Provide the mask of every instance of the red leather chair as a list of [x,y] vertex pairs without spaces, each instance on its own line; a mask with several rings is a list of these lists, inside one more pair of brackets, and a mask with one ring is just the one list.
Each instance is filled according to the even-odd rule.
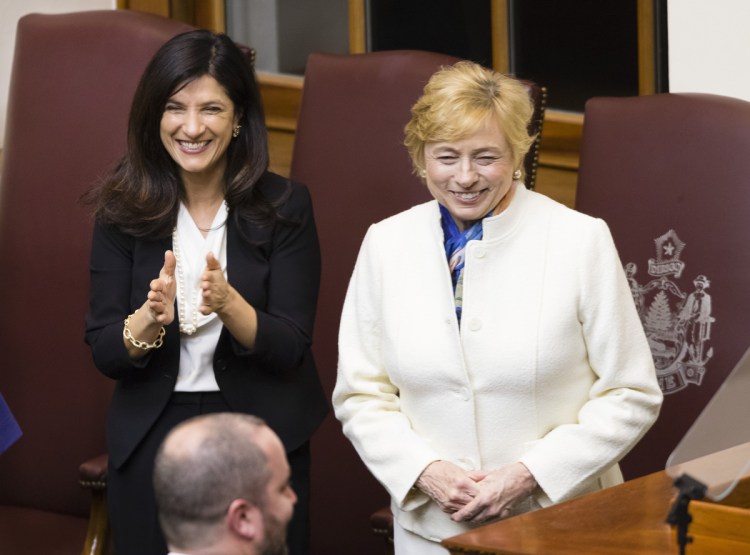
[[[322,278],[313,349],[324,386],[330,394],[335,384],[338,352],[337,341],[340,314],[347,286],[362,239],[370,224],[431,198],[426,188],[414,174],[403,141],[403,129],[410,117],[410,110],[430,76],[441,66],[455,63],[458,59],[435,53],[415,51],[385,51],[356,55],[313,54],[308,58],[291,167],[291,177],[308,185],[313,198],[322,252]],[[387,493],[371,476],[341,432],[340,424],[330,415],[313,441],[312,511],[313,553],[355,553],[365,555],[383,552],[382,541],[373,537],[373,532],[392,538],[392,518],[387,508],[372,515],[374,508],[388,504]],[[546,91],[535,84],[527,83],[536,108],[532,131],[541,134]],[[526,160],[527,186],[533,187],[539,144],[539,139]],[[331,530],[331,521],[336,523],[336,534],[324,533]]]
[[[657,373],[665,398],[659,419],[641,442],[621,462],[626,479],[663,469],[670,454],[750,344],[750,258],[748,254],[750,198],[747,185],[750,173],[750,103],[738,99],[706,94],[662,94],[629,98],[595,98],[588,101],[585,110],[577,198],[578,210],[603,218],[609,224],[652,347]],[[727,421],[728,426],[744,424]]]
[[[99,374],[83,341],[83,322],[88,300],[88,263],[92,220],[77,200],[124,151],[129,106],[139,77],[156,49],[174,35],[192,28],[187,25],[148,14],[126,11],[96,11],[51,15],[30,14],[19,20],[11,79],[0,194],[0,290],[4,299],[0,319],[0,351],[3,355],[0,388],[25,435],[0,457],[0,554],[73,555],[104,552],[107,547],[106,522],[102,490],[106,476],[106,456],[95,459],[78,471],[82,461],[104,452],[104,422],[112,384]],[[93,488],[99,499],[91,523],[99,525],[98,536],[86,536],[91,496],[82,489],[78,480]]]

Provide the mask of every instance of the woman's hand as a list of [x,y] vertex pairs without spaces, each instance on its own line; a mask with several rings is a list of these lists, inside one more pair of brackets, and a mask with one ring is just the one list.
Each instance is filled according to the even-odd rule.
[[249,349],[255,345],[258,321],[256,311],[226,280],[220,264],[213,253],[209,252],[206,257],[206,266],[201,279],[202,296],[199,311],[205,315],[216,313],[224,325],[240,344]]
[[176,285],[175,274],[176,260],[172,251],[166,251],[164,257],[164,264],[159,273],[159,277],[150,282],[147,298],[142,307],[129,317],[129,326],[124,330],[123,341],[130,357],[136,359],[143,357],[151,347],[138,347],[133,341],[126,338],[124,331],[129,331],[132,339],[147,344],[152,344],[160,336],[162,327],[170,324],[175,319],[174,307],[176,292]]
[[499,518],[509,516],[512,508],[515,504],[529,496],[537,486],[536,480],[526,467],[522,463],[518,462],[501,467],[489,473],[477,483],[478,491],[472,500],[451,516],[452,520],[459,522],[463,521],[475,523],[480,523]]
[[208,315],[214,312],[220,314],[228,308],[233,290],[225,278],[219,262],[213,253],[209,252],[206,257],[206,266],[203,274],[201,278],[201,288],[202,292],[201,303],[199,310],[203,315]]
[[439,460],[428,465],[418,479],[415,485],[435,501],[445,513],[454,513],[470,502],[479,493],[479,487],[469,473],[451,462]]
[[174,306],[176,294],[176,285],[175,274],[176,260],[173,252],[169,250],[165,252],[164,265],[160,271],[158,278],[150,281],[150,290],[147,296],[147,300],[146,305],[153,322],[163,326],[169,325],[174,319]]

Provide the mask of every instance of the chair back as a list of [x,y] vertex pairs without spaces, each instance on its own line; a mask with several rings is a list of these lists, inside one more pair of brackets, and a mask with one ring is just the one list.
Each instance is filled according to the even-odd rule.
[[[432,198],[426,188],[413,173],[410,159],[403,144],[404,128],[411,116],[410,111],[432,74],[442,66],[450,65],[460,60],[446,55],[420,51],[383,51],[364,54],[311,54],[308,60],[291,166],[291,178],[309,185],[313,199],[322,253],[322,277],[313,348],[324,388],[331,394],[336,380],[338,326],[345,293],[361,242],[369,225]],[[371,512],[389,502],[386,492],[371,476],[341,432],[340,424],[330,415],[313,440],[313,505],[312,509],[313,551],[321,553],[378,553],[382,550],[381,541],[373,537],[369,522]],[[527,82],[536,110],[531,132],[541,132],[545,90]],[[527,175],[533,180],[539,144],[538,140],[527,159]],[[331,522],[337,527],[336,534],[330,533]]]
[[665,401],[659,419],[645,437],[621,463],[626,479],[663,469],[670,454],[750,344],[750,296],[748,292],[750,225],[750,194],[747,187],[750,169],[750,102],[708,94],[663,94],[628,98],[593,98],[586,104],[584,121],[576,209],[604,219],[609,224],[651,347]]
[[[0,290],[4,298],[0,317],[0,350],[3,354],[0,388],[25,435],[0,458],[0,505],[28,507],[86,517],[90,497],[78,483],[78,466],[85,460],[104,451],[104,421],[112,389],[110,381],[99,374],[83,341],[84,319],[88,303],[90,233],[93,221],[78,199],[124,153],[128,113],[137,82],[153,54],[168,38],[193,27],[160,17],[132,11],[109,10],[49,15],[33,14],[22,17],[18,24],[11,77],[0,195]],[[26,536],[45,536],[45,532],[32,530]],[[28,549],[7,552],[40,552]]]

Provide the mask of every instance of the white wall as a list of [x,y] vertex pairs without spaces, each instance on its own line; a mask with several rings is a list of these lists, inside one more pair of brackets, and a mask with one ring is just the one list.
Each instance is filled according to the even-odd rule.
[[670,92],[704,92],[724,95],[750,100],[750,3],[746,0],[668,0],[669,75]]
[[18,19],[28,13],[59,13],[88,10],[107,9],[115,9],[117,0],[0,0],[0,149],[2,149],[4,142],[7,100],[15,40],[15,33]]

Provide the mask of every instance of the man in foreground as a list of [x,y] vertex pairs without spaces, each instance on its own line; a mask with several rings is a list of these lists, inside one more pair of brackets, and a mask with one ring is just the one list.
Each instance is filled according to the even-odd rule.
[[218,413],[195,417],[174,428],[165,439],[157,454],[154,471],[154,486],[160,522],[172,555],[237,555],[242,554],[287,555],[286,530],[297,498],[289,482],[290,471],[283,447],[277,435],[259,418],[239,413]]

